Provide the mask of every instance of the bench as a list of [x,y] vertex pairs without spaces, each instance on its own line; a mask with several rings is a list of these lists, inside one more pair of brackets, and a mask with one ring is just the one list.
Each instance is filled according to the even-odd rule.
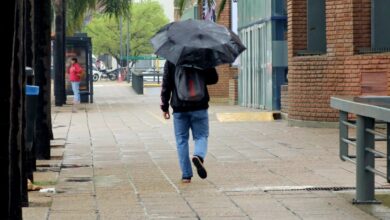
[[163,74],[158,72],[151,72],[145,73],[137,71],[131,71],[132,87],[136,93],[140,95],[144,94],[144,76],[150,76],[157,77],[158,81],[159,84],[160,82],[160,76],[161,78]]

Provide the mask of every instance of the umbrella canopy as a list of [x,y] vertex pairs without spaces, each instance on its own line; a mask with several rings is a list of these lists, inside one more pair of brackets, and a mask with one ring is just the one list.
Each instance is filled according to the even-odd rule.
[[190,20],[170,23],[157,32],[155,36],[150,40],[153,46],[156,54],[165,58],[172,63],[178,66],[191,66],[202,69],[208,68],[227,63],[233,63],[240,53],[241,53],[246,49],[237,35],[225,27],[210,21],[200,20]]

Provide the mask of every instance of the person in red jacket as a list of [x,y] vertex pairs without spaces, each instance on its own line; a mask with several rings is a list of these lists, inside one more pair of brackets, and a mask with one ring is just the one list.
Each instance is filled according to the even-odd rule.
[[81,75],[83,71],[81,67],[78,62],[77,58],[72,58],[70,67],[68,68],[68,72],[71,83],[74,96],[73,105],[73,112],[76,112],[76,108],[75,105],[80,103],[80,94],[79,90],[81,78]]

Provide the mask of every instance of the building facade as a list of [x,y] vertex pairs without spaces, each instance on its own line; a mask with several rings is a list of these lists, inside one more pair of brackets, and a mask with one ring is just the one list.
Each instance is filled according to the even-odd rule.
[[390,95],[390,28],[389,24],[390,18],[390,1],[385,0],[288,0],[288,56],[289,74],[288,93],[284,97],[288,98],[288,116],[290,125],[316,126],[323,122],[327,122],[331,125],[338,120],[338,112],[330,107],[330,97],[337,95],[357,96],[366,95]]
[[287,70],[287,13],[285,0],[246,0],[244,1],[238,1],[238,28],[240,37],[247,49],[241,56],[238,86],[239,105],[249,107],[270,110],[280,110],[281,106],[281,85],[286,84]]

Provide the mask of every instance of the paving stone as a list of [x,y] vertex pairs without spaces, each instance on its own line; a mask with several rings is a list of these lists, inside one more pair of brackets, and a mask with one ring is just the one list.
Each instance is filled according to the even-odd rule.
[[[71,107],[53,108],[55,116],[53,121],[55,137],[62,138],[52,142],[53,146],[64,144],[64,148],[58,147],[53,151],[58,160],[37,161],[42,167],[63,167],[58,175],[56,188],[60,193],[43,197],[33,193],[36,203],[48,206],[23,210],[28,216],[41,216],[50,206],[49,219],[162,219],[230,219],[234,220],[247,219],[376,219],[350,203],[350,199],[335,192],[323,191],[266,191],[267,187],[279,188],[295,186],[355,186],[355,166],[338,160],[338,129],[315,129],[288,127],[287,121],[259,122],[222,122],[217,120],[217,114],[233,113],[243,115],[258,114],[259,110],[243,108],[237,106],[213,105],[209,108],[210,122],[209,151],[204,164],[208,171],[208,179],[200,180],[195,169],[191,184],[181,184],[172,120],[167,121],[162,119],[159,107],[159,88],[145,88],[145,96],[136,95],[128,84],[100,82],[96,84],[94,104],[82,105],[83,110],[76,113],[71,113]],[[376,208],[377,216],[387,217],[388,213],[384,209]],[[376,179],[377,187],[387,184],[385,180]],[[378,163],[377,167],[384,167],[384,163]],[[37,173],[38,180],[45,178]],[[191,140],[190,147],[193,153],[193,144]]]
[[23,213],[22,212],[23,218],[25,220],[40,220],[47,219],[48,211],[49,213],[49,208],[47,207],[28,207],[22,209]]

